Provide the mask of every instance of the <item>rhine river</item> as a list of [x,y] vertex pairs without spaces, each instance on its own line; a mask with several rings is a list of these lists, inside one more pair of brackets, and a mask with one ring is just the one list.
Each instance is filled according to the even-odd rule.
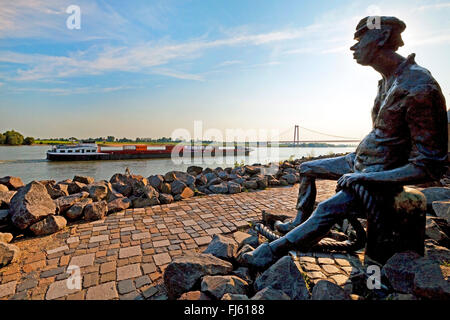
[[291,157],[298,158],[305,156],[313,156],[326,155],[332,153],[340,153],[353,152],[356,147],[312,148],[253,148],[249,156],[214,157],[206,158],[185,159],[184,163],[175,163],[170,159],[150,159],[128,160],[96,161],[79,161],[55,162],[46,160],[46,152],[51,146],[0,146],[0,177],[7,176],[16,176],[21,177],[25,184],[33,180],[42,180],[51,179],[57,181],[72,179],[74,175],[84,175],[91,176],[98,180],[109,180],[114,173],[124,173],[127,167],[132,174],[137,174],[147,177],[154,174],[163,174],[174,169],[184,171],[191,165],[214,168],[219,167],[233,167],[235,162],[247,164],[277,162]]

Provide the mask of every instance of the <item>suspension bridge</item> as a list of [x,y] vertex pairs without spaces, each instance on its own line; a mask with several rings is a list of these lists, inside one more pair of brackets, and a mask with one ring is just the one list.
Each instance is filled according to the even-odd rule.
[[[303,143],[356,143],[362,140],[359,138],[341,136],[322,132],[295,125],[294,130],[293,140],[281,140],[277,142],[280,144],[286,144],[290,145],[295,146],[299,145]],[[307,132],[323,137],[324,138],[316,139],[300,140],[300,129]],[[289,129],[279,134],[280,137],[283,136],[292,129]]]

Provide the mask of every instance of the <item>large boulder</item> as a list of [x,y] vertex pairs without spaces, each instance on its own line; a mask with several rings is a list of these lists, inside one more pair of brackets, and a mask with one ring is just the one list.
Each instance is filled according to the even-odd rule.
[[127,197],[131,195],[133,191],[132,187],[131,186],[127,184],[117,183],[112,183],[112,188],[125,197]]
[[95,201],[93,202],[99,201],[105,199],[108,193],[108,189],[106,185],[103,183],[99,182],[93,184],[87,185],[83,189],[83,191],[85,191],[89,193],[89,197],[93,199]]
[[83,192],[78,193],[67,196],[61,197],[55,200],[55,203],[58,208],[59,212],[59,214],[63,214],[72,207],[75,203],[79,202],[84,199],[86,199],[89,195],[89,193],[83,191]]
[[16,246],[8,243],[0,242],[0,268],[18,260],[20,252],[19,248]]
[[218,276],[204,276],[201,283],[201,291],[211,295],[217,299],[221,299],[225,293],[234,294],[241,294],[246,295],[248,288],[248,283],[245,281],[237,277],[232,275],[228,275],[224,276],[216,275]]
[[12,198],[10,204],[10,214],[13,225],[22,230],[50,215],[54,215],[56,211],[56,207],[54,202],[49,195],[44,185],[35,181],[33,181],[20,189]]
[[170,203],[174,202],[174,198],[171,194],[161,193],[159,195],[159,200],[161,204],[170,204]]
[[350,297],[347,292],[345,292],[343,288],[338,285],[327,280],[319,280],[314,286],[312,293],[311,299],[314,300],[350,300]]
[[294,184],[298,182],[298,178],[295,174],[291,173],[287,174],[286,174],[281,177],[284,180],[288,182],[288,184]]
[[196,176],[202,173],[203,170],[202,167],[196,166],[189,166],[187,169],[187,173],[193,176]]
[[70,196],[70,194],[73,194],[78,193],[84,190],[85,190],[85,188],[86,184],[76,181],[74,181],[69,184],[67,189]]
[[172,182],[171,185],[172,194],[177,195],[177,194],[181,194],[183,191],[187,186],[185,183],[179,180],[176,180]]
[[148,181],[149,185],[156,189],[160,189],[161,184],[164,183],[164,177],[161,175],[153,175],[148,177]]
[[93,184],[95,180],[93,177],[87,176],[74,176],[73,181],[74,182],[78,182],[86,185]]
[[245,173],[250,174],[248,175],[252,175],[260,173],[261,170],[260,167],[245,165],[247,166],[244,166]]
[[242,188],[240,184],[230,181],[228,183],[228,192],[229,194],[233,194],[240,193]]
[[216,234],[204,252],[204,253],[213,255],[218,258],[230,261],[232,260],[237,252],[238,246],[237,242],[233,239],[225,236]]
[[222,296],[221,300],[236,300],[234,301],[243,300],[249,300],[248,296],[247,295],[239,294],[233,294],[227,293]]
[[139,196],[133,195],[135,196],[130,197],[130,199],[134,208],[140,208],[159,204],[159,193],[152,187],[148,185],[141,187],[140,195]]
[[228,191],[228,185],[225,183],[220,183],[218,184],[211,185],[207,188],[212,192],[218,194],[226,194]]
[[251,299],[252,300],[269,300],[273,301],[274,300],[291,300],[289,296],[281,290],[277,290],[269,286],[257,292]]
[[232,264],[228,262],[215,257],[209,254],[199,254],[184,255],[175,257],[171,263],[167,267],[164,272],[164,282],[170,298],[176,298],[183,293],[191,290],[203,276],[210,275],[222,275],[227,274],[233,270]]
[[388,280],[390,284],[395,291],[407,294],[414,294],[415,296],[427,299],[450,299],[450,283],[449,274],[444,273],[439,262],[422,257],[413,252],[397,253],[390,258],[383,267],[382,273]]
[[437,216],[446,220],[449,225],[450,225],[450,200],[445,200],[447,201],[433,201],[432,203],[432,207],[436,215]]
[[46,189],[48,193],[52,199],[56,199],[60,197],[67,196],[69,195],[68,190],[68,188],[56,188],[55,185],[48,183],[49,184],[45,184]]
[[[131,195],[132,194],[137,197],[141,196],[141,195],[143,191],[143,187],[148,185],[148,180],[145,178],[139,175],[132,175],[116,174],[110,179],[110,183],[113,184],[117,183],[122,184],[129,185],[133,191],[129,194]],[[125,196],[129,196],[127,194],[120,191],[120,190],[116,189],[117,191]]]
[[448,237],[440,227],[438,223],[436,222],[443,222],[447,227],[446,221],[442,219],[434,217],[427,216],[426,219],[426,225],[425,234],[427,237],[436,241],[440,244],[447,246],[450,244],[450,241]]
[[84,211],[84,220],[90,221],[99,220],[103,219],[106,215],[108,207],[106,201],[103,201],[105,200],[97,202],[91,203],[85,206]]
[[421,190],[421,191],[425,196],[427,200],[427,210],[431,212],[433,209],[431,204],[435,201],[445,201],[450,199],[450,188],[442,187],[431,187]]
[[208,301],[212,299],[207,295],[200,291],[192,291],[184,293],[176,300],[200,301],[203,301],[201,300]]
[[9,191],[5,192],[0,192],[0,209],[8,209],[10,206],[11,198],[12,200],[13,196],[18,192],[16,191]]
[[18,177],[7,176],[5,177],[0,178],[0,184],[7,186],[9,190],[17,190],[22,187],[24,186],[24,184],[21,179],[22,178]]
[[243,184],[244,188],[249,189],[256,189],[258,188],[258,184],[257,181],[253,180],[246,180]]
[[0,192],[8,192],[9,190],[7,186],[2,184],[0,184]]
[[87,205],[93,202],[93,200],[89,198],[86,198],[76,203],[66,211],[65,215],[66,217],[67,218],[71,220],[75,220],[79,219],[83,217],[83,211],[86,205]]
[[177,202],[178,201],[190,198],[194,196],[195,194],[195,193],[191,188],[187,187],[182,191],[182,193],[175,195],[174,198]]
[[259,291],[271,285],[275,290],[280,290],[287,294],[292,300],[307,300],[310,296],[306,283],[302,275],[302,271],[300,266],[294,262],[290,256],[285,256],[280,259],[263,273],[263,274],[256,278],[254,286],[256,291]]
[[130,207],[132,203],[131,200],[125,197],[121,197],[123,198],[118,198],[110,202],[108,202],[107,206],[108,210],[107,213],[109,214],[117,212],[122,211],[129,208]]
[[60,216],[54,216],[52,215],[30,226],[30,230],[37,236],[48,235],[56,232],[65,228],[67,223],[66,219],[64,217]]

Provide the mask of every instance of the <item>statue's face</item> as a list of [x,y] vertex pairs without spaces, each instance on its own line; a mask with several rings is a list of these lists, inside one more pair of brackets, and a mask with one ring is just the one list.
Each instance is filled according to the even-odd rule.
[[354,51],[353,56],[357,63],[364,65],[370,65],[379,52],[380,48],[378,45],[378,42],[380,38],[380,34],[379,30],[369,30],[354,39],[358,42],[349,49]]

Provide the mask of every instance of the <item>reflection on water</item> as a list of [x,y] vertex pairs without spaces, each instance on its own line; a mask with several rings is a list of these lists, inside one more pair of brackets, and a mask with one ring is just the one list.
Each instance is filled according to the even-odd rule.
[[52,179],[58,181],[71,178],[75,175],[86,175],[91,176],[98,180],[105,179],[109,180],[114,173],[124,173],[127,167],[132,173],[147,176],[154,174],[163,174],[171,170],[186,170],[189,165],[198,165],[204,167],[233,167],[235,162],[249,164],[274,162],[287,159],[292,156],[298,158],[311,155],[316,156],[332,153],[341,153],[354,151],[356,147],[328,148],[254,148],[249,156],[203,158],[196,158],[192,161],[186,158],[185,163],[177,164],[170,159],[148,159],[104,161],[84,161],[54,162],[46,160],[46,152],[50,146],[19,146],[15,147],[3,146],[0,150],[0,176],[20,176],[25,183],[36,180]]

